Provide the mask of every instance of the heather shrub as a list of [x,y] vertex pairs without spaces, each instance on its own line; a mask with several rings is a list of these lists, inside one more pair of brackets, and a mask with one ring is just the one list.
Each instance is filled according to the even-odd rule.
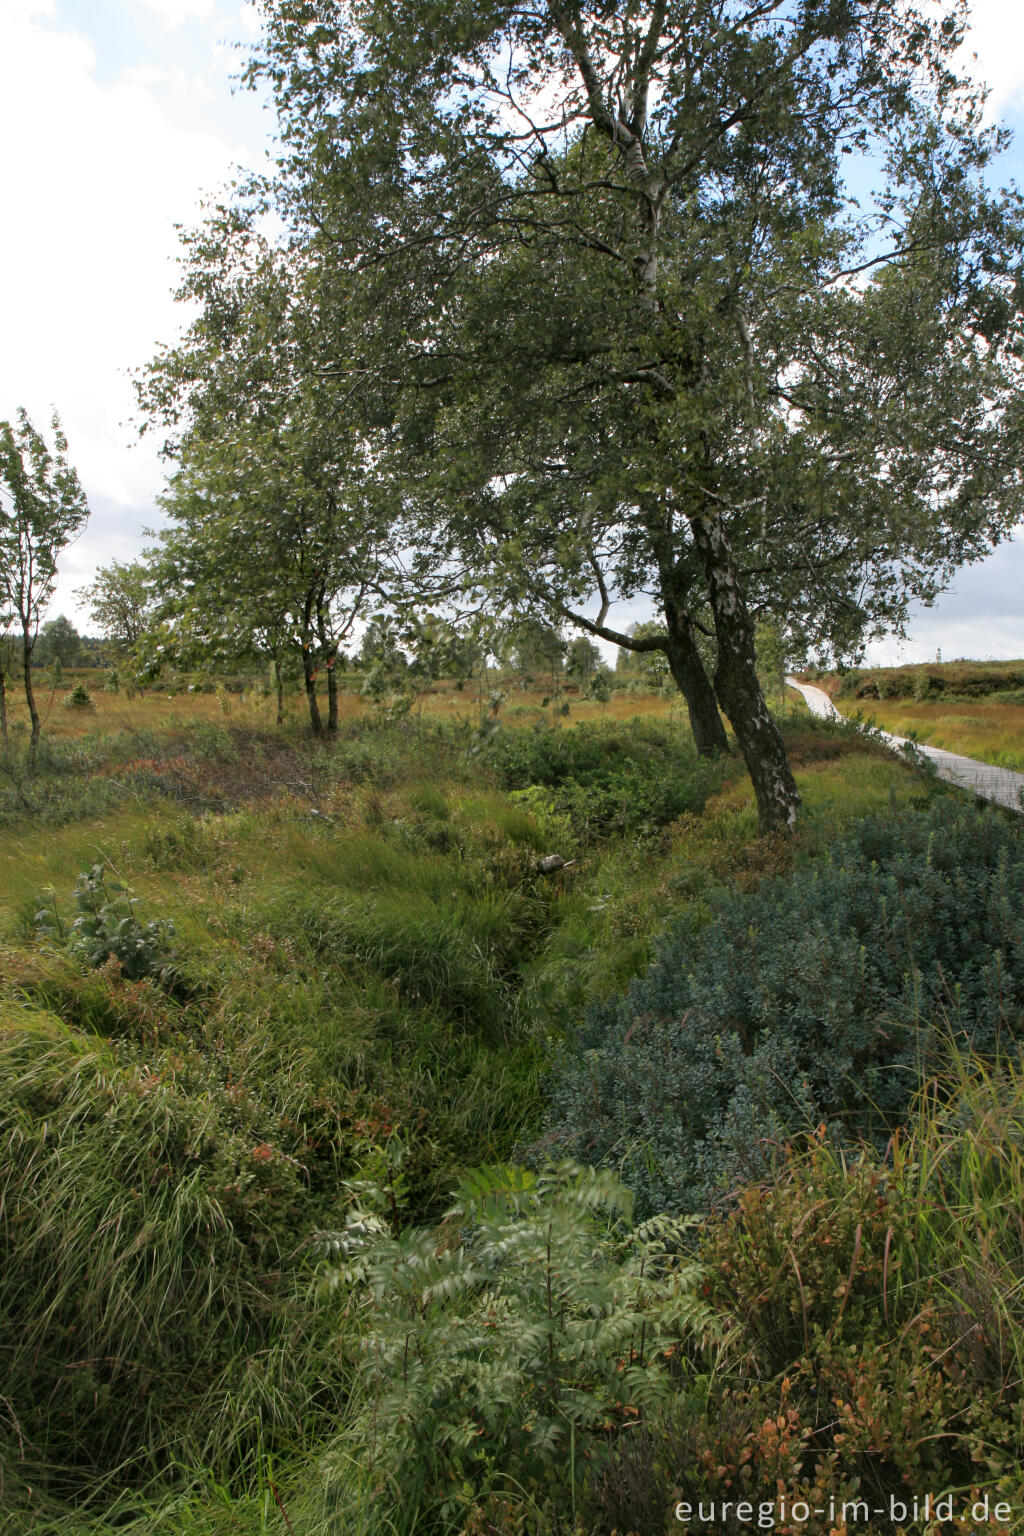
[[996,812],[941,799],[928,810],[864,819],[822,863],[747,891],[719,895],[709,924],[697,934],[686,921],[669,927],[647,972],[622,995],[592,1007],[581,1030],[563,1047],[549,1081],[546,1150],[553,1145],[589,1161],[618,1166],[644,1211],[705,1209],[734,1185],[768,1173],[780,1145],[823,1124],[848,1141],[863,1136],[882,1144],[905,1116],[922,1078],[941,1063],[949,1039],[985,1057],[1016,1048],[1024,1005],[1024,840],[1018,827]]

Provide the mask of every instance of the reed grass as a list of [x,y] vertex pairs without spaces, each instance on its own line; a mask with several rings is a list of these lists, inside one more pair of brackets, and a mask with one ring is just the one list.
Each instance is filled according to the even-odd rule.
[[896,734],[916,736],[920,741],[958,754],[1017,771],[1024,771],[1024,704],[994,698],[988,700],[933,702],[913,702],[871,701],[864,709],[878,727]]

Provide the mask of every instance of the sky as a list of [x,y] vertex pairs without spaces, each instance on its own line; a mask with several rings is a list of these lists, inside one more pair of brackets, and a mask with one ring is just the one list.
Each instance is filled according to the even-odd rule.
[[[0,0],[0,150],[4,167],[4,225],[0,240],[0,420],[24,405],[38,427],[58,408],[92,509],[87,531],[62,555],[60,583],[50,615],[63,612],[88,629],[87,607],[75,594],[102,563],[134,557],[146,542],[142,530],[160,521],[155,503],[166,474],[150,439],[137,440],[131,375],[188,323],[188,312],[174,300],[179,245],[175,225],[198,222],[202,198],[217,194],[241,168],[260,169],[270,148],[273,119],[257,98],[234,85],[243,46],[259,34],[256,11],[242,0]],[[889,640],[872,645],[868,659],[882,661],[1024,656],[1024,532],[980,564],[965,569],[932,609],[915,612],[907,644]],[[1024,4],[1019,0],[974,0],[971,46],[977,57],[976,73],[991,86],[990,111],[1016,131],[1018,141],[1000,165],[1004,176],[1024,184]]]

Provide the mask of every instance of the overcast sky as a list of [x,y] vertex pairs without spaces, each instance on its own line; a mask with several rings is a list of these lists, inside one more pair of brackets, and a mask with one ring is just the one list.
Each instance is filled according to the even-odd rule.
[[[173,301],[178,243],[173,225],[197,220],[201,196],[225,185],[236,166],[262,166],[273,122],[252,95],[234,91],[231,79],[239,64],[238,46],[257,35],[255,11],[241,0],[0,0],[0,139],[4,168],[4,227],[0,241],[0,419],[24,405],[40,427],[58,407],[92,508],[88,530],[65,555],[54,609],[86,622],[73,591],[110,557],[129,558],[142,547],[142,527],[157,520],[154,503],[165,473],[147,439],[139,445],[130,423],[134,404],[129,374],[178,333],[185,317]],[[954,591],[915,619],[906,659],[1024,656],[1024,542],[1014,542],[958,577]],[[1019,0],[975,0],[973,41],[981,75],[992,88],[991,110],[1017,130],[1018,142],[1003,163],[1004,174],[1024,184],[1024,4]],[[897,659],[896,645],[874,646],[874,660]]]

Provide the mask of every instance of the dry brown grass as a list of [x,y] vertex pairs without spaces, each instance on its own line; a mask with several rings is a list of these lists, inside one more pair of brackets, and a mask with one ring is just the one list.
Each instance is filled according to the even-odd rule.
[[[905,736],[913,734],[922,742],[965,756],[1017,770],[1024,770],[1024,704],[993,699],[988,700],[919,702],[915,701],[871,701],[861,707],[877,725],[886,730]],[[844,712],[852,713],[847,701]],[[839,707],[844,710],[844,701],[840,700]]]
[[[46,734],[57,739],[76,740],[96,732],[186,729],[194,723],[250,725],[263,729],[274,727],[276,708],[273,697],[262,697],[254,690],[245,694],[189,692],[154,686],[130,699],[124,694],[105,694],[96,678],[82,674],[94,700],[91,708],[68,709],[62,706],[72,684],[66,684],[53,694],[38,688],[38,702]],[[581,697],[578,689],[569,687],[544,706],[545,692],[498,679],[482,696],[475,686],[459,690],[451,683],[439,683],[419,697],[412,710],[448,719],[472,719],[491,714],[491,695],[501,693],[499,716],[521,724],[541,719],[558,725],[603,719],[686,716],[681,698],[616,693],[606,706]],[[375,705],[355,692],[341,691],[338,711],[342,722],[372,715]],[[28,714],[23,695],[16,685],[8,695],[8,716],[15,736],[28,728]],[[285,696],[286,725],[302,726],[307,718],[305,696],[296,689]],[[322,690],[318,701],[326,716],[327,696]],[[563,702],[569,706],[568,716],[560,712]]]

